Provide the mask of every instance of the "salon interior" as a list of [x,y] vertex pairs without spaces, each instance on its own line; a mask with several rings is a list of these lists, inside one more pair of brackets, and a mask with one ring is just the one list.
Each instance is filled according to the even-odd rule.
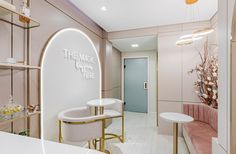
[[0,154],[236,154],[236,89],[236,23],[236,9],[235,0],[115,0],[0,0],[0,146]]

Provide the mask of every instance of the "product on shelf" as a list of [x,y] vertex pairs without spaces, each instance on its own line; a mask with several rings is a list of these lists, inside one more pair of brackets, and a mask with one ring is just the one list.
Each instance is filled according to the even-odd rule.
[[25,15],[26,16],[28,16],[26,17],[23,16],[19,16],[19,20],[24,23],[29,23],[30,21],[30,19],[28,18],[26,18],[31,16],[30,15],[30,10],[27,4],[27,0],[23,0],[23,2],[21,8],[21,13]]
[[10,96],[9,103],[6,105],[0,108],[0,111],[1,115],[8,116],[8,115],[12,115],[16,113],[20,112],[24,110],[23,106],[19,105],[20,104],[15,104],[13,100],[12,96]]
[[27,108],[28,113],[33,113],[39,110],[39,106],[37,105],[29,105]]

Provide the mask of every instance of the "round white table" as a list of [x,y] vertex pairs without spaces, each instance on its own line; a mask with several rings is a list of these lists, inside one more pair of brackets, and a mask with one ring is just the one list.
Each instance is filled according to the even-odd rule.
[[102,99],[97,99],[91,100],[87,102],[87,105],[91,107],[95,107],[95,115],[102,114],[104,113],[104,107],[110,105],[114,104],[115,103],[116,103],[114,99],[106,98],[100,98]]
[[[102,98],[100,99],[96,99],[88,101],[87,104],[88,106],[96,108],[95,109],[95,115],[102,114],[104,113],[104,107],[110,105],[114,104],[115,103],[117,102],[113,99],[109,98]],[[95,149],[97,146],[97,142],[95,139]],[[106,149],[105,151],[107,151]]]
[[162,113],[161,112],[160,117],[169,122],[173,123],[173,154],[178,154],[178,124],[181,123],[188,123],[194,121],[194,119],[190,116],[184,114],[171,112],[164,112],[166,113]]

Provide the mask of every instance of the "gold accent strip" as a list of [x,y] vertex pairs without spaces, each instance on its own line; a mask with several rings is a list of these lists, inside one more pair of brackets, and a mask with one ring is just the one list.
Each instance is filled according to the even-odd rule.
[[109,136],[113,136],[111,137],[106,137],[105,140],[108,140],[118,138],[120,141],[121,142],[123,143],[123,140],[122,135],[112,134],[113,133],[108,133],[104,135]]
[[104,117],[103,119],[99,119],[87,121],[79,122],[71,122],[61,121],[62,123],[74,125],[79,125],[92,123],[102,121],[106,119]]

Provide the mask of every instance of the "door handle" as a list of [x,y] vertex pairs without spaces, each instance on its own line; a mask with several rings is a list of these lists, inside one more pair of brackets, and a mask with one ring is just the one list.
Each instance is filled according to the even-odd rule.
[[148,88],[148,82],[144,82],[144,89],[147,90]]

